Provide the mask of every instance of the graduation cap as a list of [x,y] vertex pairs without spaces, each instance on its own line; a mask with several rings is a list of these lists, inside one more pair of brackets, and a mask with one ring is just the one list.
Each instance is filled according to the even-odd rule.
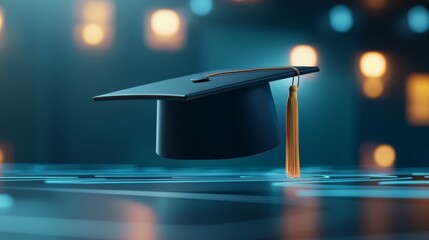
[[245,157],[267,151],[281,144],[281,134],[269,82],[320,71],[318,67],[274,67],[272,68],[259,68],[239,70],[232,70],[210,71],[147,84],[110,93],[94,97],[94,101],[110,100],[157,99],[157,128],[156,151],[159,156],[176,159],[219,159]]

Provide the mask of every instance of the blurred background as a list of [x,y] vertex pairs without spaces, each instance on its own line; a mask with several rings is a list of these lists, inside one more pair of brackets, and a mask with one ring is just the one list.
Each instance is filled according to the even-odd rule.
[[[191,161],[164,159],[155,154],[156,124],[156,101],[92,102],[93,96],[155,81],[209,70],[291,65],[319,65],[322,72],[303,77],[300,90],[301,161],[304,166],[328,165],[335,166],[355,165],[365,169],[391,169],[398,166],[427,166],[429,159],[429,3],[424,1],[355,0],[351,1],[197,0],[129,0],[125,1],[93,0],[0,0],[0,162],[31,163],[135,164],[154,167],[283,167],[285,146],[254,156],[232,160]],[[284,132],[285,108],[290,80],[281,80],[271,84],[281,125]]]

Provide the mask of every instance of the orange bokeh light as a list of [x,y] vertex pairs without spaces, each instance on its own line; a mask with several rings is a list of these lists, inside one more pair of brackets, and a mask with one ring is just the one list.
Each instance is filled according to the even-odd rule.
[[386,7],[386,5],[390,2],[387,0],[364,0],[364,4],[371,10],[380,10]]
[[126,227],[124,230],[124,234],[122,239],[127,240],[138,240],[142,239],[149,240],[153,240],[158,239],[156,231],[156,225],[155,212],[148,206],[142,203],[123,200],[119,202],[120,205],[118,206],[124,216],[125,221],[127,222]]
[[383,93],[384,89],[384,85],[382,80],[378,78],[367,78],[366,80],[365,78],[362,86],[362,90],[365,96],[372,99],[379,98]]
[[396,158],[396,153],[395,149],[391,146],[386,144],[382,144],[382,145],[377,146],[374,151],[373,156],[374,160],[377,165],[378,166],[384,168],[392,167],[395,162]]
[[0,164],[4,162],[5,160],[5,155],[4,150],[0,148]]
[[425,126],[429,125],[429,74],[413,74],[408,77],[406,84],[407,104],[407,119],[410,124],[418,126]]

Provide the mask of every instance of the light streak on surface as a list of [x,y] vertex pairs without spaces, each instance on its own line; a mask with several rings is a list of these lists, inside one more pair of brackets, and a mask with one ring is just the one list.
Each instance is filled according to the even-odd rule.
[[135,202],[127,200],[123,200],[118,203],[118,207],[122,214],[126,222],[131,223],[136,225],[140,225],[147,226],[147,228],[128,228],[128,227],[124,229],[124,235],[123,240],[142,240],[140,239],[149,240],[153,240],[157,239],[156,232],[156,228],[155,213],[149,206],[139,202]]

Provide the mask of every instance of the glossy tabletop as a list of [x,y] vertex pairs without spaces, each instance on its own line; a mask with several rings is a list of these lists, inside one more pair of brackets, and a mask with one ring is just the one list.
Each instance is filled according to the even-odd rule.
[[0,239],[121,239],[125,240],[144,239],[293,239],[429,239],[429,169],[399,169],[388,172],[372,172],[349,169],[335,169],[323,167],[304,168],[301,179],[285,179],[283,169],[179,169],[141,168],[133,166],[25,165],[3,165],[0,178]]

